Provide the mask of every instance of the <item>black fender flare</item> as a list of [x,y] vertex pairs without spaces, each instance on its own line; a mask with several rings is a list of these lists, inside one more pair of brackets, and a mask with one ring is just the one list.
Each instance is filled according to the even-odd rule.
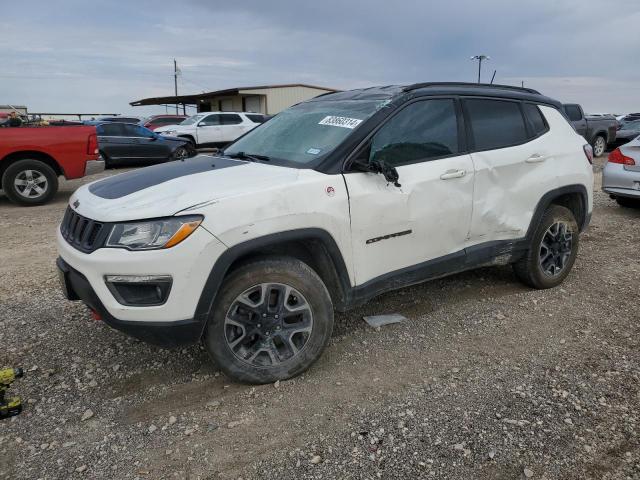
[[554,189],[548,192],[541,197],[535,209],[526,234],[526,240],[530,241],[533,236],[538,225],[544,213],[551,204],[557,199],[568,194],[578,194],[581,201],[582,218],[576,218],[581,232],[589,225],[591,214],[588,210],[588,197],[587,188],[581,184],[573,184]]
[[332,263],[335,271],[340,297],[336,303],[336,308],[340,309],[349,302],[352,294],[352,288],[346,264],[339,248],[332,235],[325,230],[317,228],[305,228],[285,231],[267,235],[246,241],[233,246],[224,251],[216,261],[205,283],[198,302],[194,318],[201,322],[203,332],[210,313],[213,307],[224,278],[232,264],[237,260],[250,254],[254,251],[258,251],[271,246],[293,241],[299,241],[319,243]]

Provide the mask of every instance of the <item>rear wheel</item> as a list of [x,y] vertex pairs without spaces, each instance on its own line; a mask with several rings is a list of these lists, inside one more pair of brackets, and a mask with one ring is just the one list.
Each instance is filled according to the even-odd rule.
[[330,338],[333,326],[333,307],[328,291],[319,276],[306,264],[296,259],[276,257],[255,261],[239,268],[228,276],[222,287],[210,316],[204,338],[205,346],[214,360],[227,376],[242,382],[260,384],[291,378],[305,371],[318,359]]
[[45,163],[39,160],[31,159],[24,159],[11,164],[6,170],[2,178],[2,187],[5,193],[10,200],[17,204],[25,206],[32,206],[41,205],[52,199],[58,189],[58,180],[56,172],[49,166]]
[[105,153],[102,151],[99,152],[101,158],[102,158],[105,163],[105,169],[108,169],[113,167],[113,163],[106,153]]
[[630,208],[640,208],[640,199],[625,197],[616,197],[616,201],[620,206]]
[[531,287],[539,289],[552,288],[562,283],[569,273],[576,259],[579,243],[579,229],[573,213],[565,207],[552,204],[545,212],[532,238],[527,252],[518,262],[514,263],[514,270],[518,278]]
[[593,146],[593,152],[596,157],[599,157],[605,154],[607,143],[606,145],[606,140],[603,136],[599,135],[594,138],[592,148]]

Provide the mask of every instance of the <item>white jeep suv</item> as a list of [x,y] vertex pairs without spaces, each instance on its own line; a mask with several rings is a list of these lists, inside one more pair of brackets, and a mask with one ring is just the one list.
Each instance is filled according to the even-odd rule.
[[261,383],[292,377],[304,371],[320,356],[332,333],[334,309],[347,310],[385,291],[485,265],[512,264],[517,277],[535,289],[558,286],[569,273],[576,258],[580,232],[588,225],[592,210],[592,150],[566,120],[559,103],[528,89],[492,85],[427,83],[407,86],[389,86],[332,93],[295,105],[238,140],[217,156],[201,156],[124,173],[83,186],[74,193],[57,235],[61,281],[69,299],[82,301],[110,326],[149,342],[166,346],[202,342],[224,373],[239,381]]
[[186,119],[178,125],[170,125],[154,130],[162,135],[187,138],[195,146],[202,147],[227,145],[265,121],[265,116],[261,114],[242,112],[211,112],[197,114]]

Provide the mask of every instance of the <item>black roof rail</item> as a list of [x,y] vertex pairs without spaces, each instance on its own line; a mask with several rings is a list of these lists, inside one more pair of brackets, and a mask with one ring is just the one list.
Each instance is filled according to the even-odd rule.
[[403,91],[410,91],[422,88],[431,87],[458,87],[493,88],[518,91],[534,94],[540,94],[540,92],[536,90],[528,88],[507,85],[463,82],[424,82],[422,83],[417,83],[403,87]]

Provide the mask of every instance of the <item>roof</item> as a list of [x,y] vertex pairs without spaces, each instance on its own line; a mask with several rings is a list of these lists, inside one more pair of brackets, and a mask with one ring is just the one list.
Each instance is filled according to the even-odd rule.
[[335,92],[340,91],[335,89],[300,83],[282,84],[243,87],[238,87],[214,91],[206,92],[198,94],[177,96],[153,97],[130,102],[131,106],[155,105],[162,104],[197,104],[199,100],[203,100],[210,97],[224,95],[236,95],[245,90],[257,90],[282,88],[303,87],[327,91],[328,92]]
[[561,103],[555,100],[540,94],[537,90],[507,85],[447,82],[429,82],[406,85],[394,85],[374,87],[325,94],[310,100],[314,101],[335,100],[381,100],[394,98],[404,94],[410,94],[415,93],[423,95],[466,95],[485,96],[523,100],[552,105],[557,108],[561,108]]

